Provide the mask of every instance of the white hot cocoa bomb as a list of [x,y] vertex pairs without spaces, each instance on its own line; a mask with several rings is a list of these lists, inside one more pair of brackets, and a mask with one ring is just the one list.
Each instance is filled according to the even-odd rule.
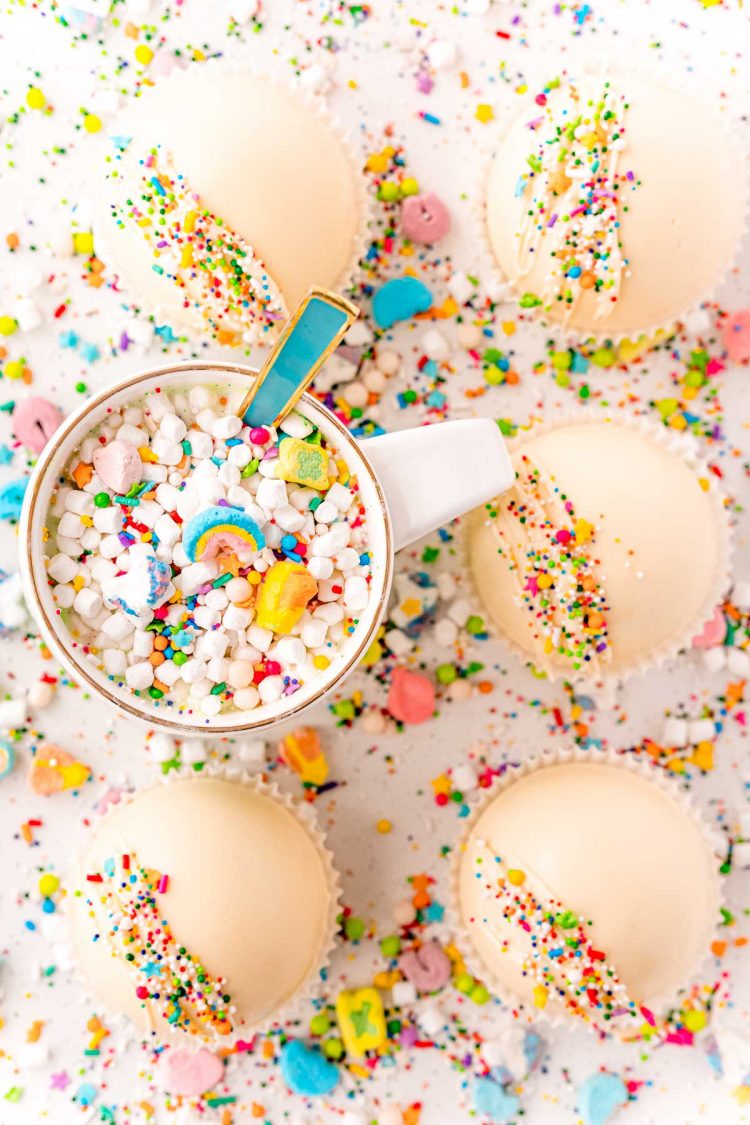
[[[486,236],[501,272],[519,294],[540,302],[547,317],[580,333],[629,337],[672,322],[710,293],[726,269],[743,230],[746,203],[740,150],[730,131],[726,108],[693,98],[661,81],[617,70],[604,76],[565,79],[530,98],[499,142],[488,173],[485,202]],[[588,199],[590,214],[582,213]]]
[[123,278],[132,301],[165,322],[232,344],[270,337],[312,284],[336,290],[349,281],[366,218],[356,164],[325,110],[284,83],[250,73],[236,73],[211,64],[164,78],[146,92],[115,126],[116,141],[106,165],[101,222],[104,249]]
[[[633,673],[689,644],[709,619],[723,590],[719,587],[727,569],[726,536],[713,477],[698,472],[648,429],[613,420],[571,421],[532,428],[517,438],[511,453],[517,476],[516,485],[492,504],[476,510],[469,519],[468,534],[471,572],[478,595],[498,630],[537,667],[551,674],[586,678]],[[579,610],[581,582],[591,584],[590,601],[603,602],[604,638]],[[579,521],[583,521],[591,536],[569,541]],[[581,558],[588,560],[585,569],[576,564]]]

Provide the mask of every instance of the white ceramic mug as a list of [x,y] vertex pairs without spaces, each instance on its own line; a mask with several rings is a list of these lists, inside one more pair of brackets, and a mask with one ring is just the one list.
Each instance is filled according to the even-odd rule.
[[54,488],[76,448],[112,409],[137,403],[143,395],[158,388],[173,392],[205,384],[220,388],[238,404],[257,372],[243,365],[198,362],[157,368],[122,379],[83,404],[59,427],[39,458],[25,496],[20,525],[20,567],[26,601],[51,651],[76,681],[84,683],[126,713],[178,736],[214,735],[261,730],[297,714],[341,684],[371,644],[387,608],[396,551],[508,488],[515,476],[498,426],[490,419],[463,420],[406,430],[357,443],[338,419],[310,395],[303,395],[298,407],[339,451],[352,473],[356,473],[367,514],[372,572],[371,596],[355,630],[333,657],[329,668],[309,680],[295,694],[245,712],[234,711],[209,718],[159,705],[115,684],[82,649],[69,632],[54,601],[45,566],[44,532]]

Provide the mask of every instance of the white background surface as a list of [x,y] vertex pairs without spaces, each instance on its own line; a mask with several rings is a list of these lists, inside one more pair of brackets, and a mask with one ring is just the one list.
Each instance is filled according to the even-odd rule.
[[[380,150],[386,125],[406,148],[410,172],[450,204],[455,226],[445,247],[460,269],[483,272],[469,214],[482,154],[494,131],[473,118],[478,102],[495,103],[497,119],[518,98],[513,89],[524,78],[532,84],[583,57],[597,64],[614,58],[675,73],[708,95],[730,98],[737,121],[738,144],[746,141],[748,17],[735,5],[704,11],[699,3],[598,3],[578,36],[573,11],[546,3],[495,3],[487,16],[462,18],[446,4],[373,0],[371,18],[358,28],[346,13],[340,26],[322,21],[335,4],[272,2],[263,33],[228,39],[224,29],[244,4],[187,0],[162,30],[170,44],[201,44],[294,75],[292,60],[332,63],[331,105],[368,153]],[[39,867],[64,869],[106,784],[144,785],[158,777],[141,729],[66,686],[48,710],[35,715],[34,728],[89,763],[98,779],[76,799],[67,794],[43,802],[25,782],[33,737],[24,738],[15,775],[0,784],[1,987],[0,1124],[71,1123],[86,1118],[70,1100],[85,1066],[86,1021],[95,1009],[68,972],[40,981],[38,969],[56,962],[46,940],[23,926],[42,917],[35,895]],[[27,114],[2,129],[6,163],[0,186],[0,227],[39,247],[38,254],[0,252],[5,298],[13,297],[19,270],[30,260],[59,281],[43,289],[44,326],[11,342],[13,358],[23,353],[34,373],[33,390],[72,406],[78,378],[96,390],[117,374],[163,357],[160,348],[86,365],[57,342],[62,326],[101,346],[103,354],[125,320],[115,292],[89,289],[80,281],[80,261],[53,255],[77,215],[83,225],[97,182],[96,139],[80,130],[80,106],[98,113],[109,127],[119,99],[111,61],[96,45],[76,43],[51,17],[5,2],[0,23],[4,119],[22,104],[28,84],[40,85],[56,111],[50,116]],[[443,705],[440,720],[402,735],[374,739],[359,729],[335,731],[325,707],[310,715],[325,731],[332,776],[342,784],[316,803],[343,876],[344,900],[382,935],[393,931],[390,908],[407,893],[406,875],[427,871],[438,879],[437,898],[447,902],[445,847],[451,847],[460,824],[454,808],[436,808],[429,780],[465,759],[479,739],[493,764],[571,742],[548,713],[551,706],[566,707],[563,690],[536,680],[492,641],[469,652],[486,662],[495,690],[468,703]],[[528,1123],[575,1121],[575,1087],[602,1065],[649,1084],[616,1121],[694,1123],[745,1120],[728,1086],[712,1073],[703,1048],[653,1051],[596,1043],[583,1029],[547,1032],[544,1072],[527,1082],[521,1098]],[[599,707],[591,733],[618,749],[661,734],[664,712],[682,703],[692,715],[722,692],[729,676],[709,677],[691,656],[674,668],[631,682],[609,710]],[[469,1075],[451,1064],[449,1049],[408,1054],[351,1096],[375,1118],[383,1104],[423,1102],[423,1125],[470,1121]],[[530,368],[545,356],[543,329],[524,324],[512,341],[521,387],[496,389],[472,403],[478,412],[520,420],[569,408],[574,401]],[[117,1124],[147,1120],[137,1106],[143,1097],[162,1107],[164,1097],[151,1095],[149,1059],[113,1024],[107,1052],[90,1073],[104,1103],[118,1103]],[[337,1121],[338,1112],[285,1095],[276,1065],[263,1067],[246,1059],[231,1065],[227,1085],[245,1103],[262,1102],[269,1120]],[[734,721],[716,743],[716,770],[692,781],[692,793],[714,822],[726,808],[729,824],[741,801],[748,745]],[[592,372],[590,380],[613,404],[668,395],[673,360],[663,351],[626,371]],[[729,368],[720,378],[728,442],[745,453],[720,458],[734,496],[743,499],[741,464],[749,455],[747,371]],[[0,685],[13,693],[49,670],[33,642],[1,640]],[[415,92],[420,45],[437,36],[458,41],[460,67],[441,75],[428,99]],[[369,983],[378,947],[364,942],[353,960],[351,945],[338,950],[331,983]],[[35,1071],[18,1065],[27,1028],[42,1019],[51,1062]],[[737,1016],[747,1017],[748,954],[727,956]],[[735,871],[726,892],[738,919],[734,934],[747,932],[748,877]],[[482,382],[458,350],[448,397],[465,411],[464,389]],[[384,398],[383,420],[395,426],[419,423],[419,411],[398,412],[392,396],[415,370],[407,361],[404,378]],[[719,299],[730,310],[746,304],[750,274],[747,267],[724,285]],[[497,1005],[466,1013],[485,1033],[511,1018]],[[17,835],[29,816],[43,819],[33,851]],[[6,566],[14,566],[14,535],[5,524],[0,532]],[[739,566],[747,576],[747,516],[739,523]],[[65,1093],[49,1090],[49,1074],[66,1070],[73,1080]],[[382,688],[360,674],[359,685],[371,703],[382,699]],[[64,324],[52,319],[51,310],[68,295],[73,300]],[[283,787],[299,793],[298,779],[280,768],[275,775]],[[406,327],[396,335],[398,348],[410,357],[413,338]],[[23,1100],[12,1105],[1,1097],[12,1084],[24,1087]],[[6,381],[0,387],[0,400],[21,396],[24,388]],[[443,125],[432,128],[417,116],[421,108],[441,117]],[[430,666],[451,656],[427,646],[423,657]],[[394,822],[390,836],[377,835],[374,825],[383,816]],[[135,45],[110,25],[106,43]],[[329,33],[340,49],[328,54],[317,42]],[[8,420],[0,415],[0,441],[10,441]],[[343,1084],[334,1103],[342,1108],[352,1084]],[[19,455],[1,479],[20,475]],[[469,74],[468,89],[461,90],[457,69]],[[222,350],[209,345],[200,353],[217,359]],[[195,1119],[220,1120],[218,1110]],[[156,1120],[174,1120],[162,1108]],[[153,4],[154,24],[164,9]],[[234,757],[232,744],[217,749]],[[509,306],[498,319],[516,316]],[[169,356],[190,355],[178,346]]]

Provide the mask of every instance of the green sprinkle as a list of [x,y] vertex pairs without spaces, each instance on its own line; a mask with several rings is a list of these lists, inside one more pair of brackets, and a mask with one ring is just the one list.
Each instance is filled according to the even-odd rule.
[[320,1037],[327,1033],[331,1026],[331,1022],[328,1016],[324,1013],[318,1013],[310,1019],[310,1031],[312,1035]]
[[220,683],[216,684],[211,688],[210,695],[220,695],[227,690],[227,686],[225,682]]
[[253,458],[241,472],[241,478],[246,479],[255,474],[259,466],[259,459]]
[[344,931],[347,938],[352,941],[358,941],[364,936],[366,928],[364,920],[356,916],[350,916],[345,919],[344,927]]
[[455,681],[458,677],[458,672],[454,665],[446,663],[438,666],[435,673],[439,684],[447,685]]
[[108,493],[104,492],[100,492],[95,495],[94,500],[95,506],[100,509],[107,508],[111,502]]
[[401,938],[397,935],[388,935],[381,940],[380,945],[381,952],[385,958],[392,958],[398,955],[401,949]]
[[329,1059],[338,1060],[344,1055],[344,1046],[342,1041],[336,1037],[328,1040],[323,1041],[321,1048],[324,1055]]

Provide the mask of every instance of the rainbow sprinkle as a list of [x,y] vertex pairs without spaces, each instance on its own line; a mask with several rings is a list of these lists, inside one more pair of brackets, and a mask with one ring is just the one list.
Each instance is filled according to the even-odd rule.
[[93,918],[101,917],[100,927],[94,936],[94,941],[105,940],[111,945],[113,955],[124,960],[134,981],[136,996],[147,1009],[151,1006],[172,1027],[206,1039],[228,1036],[233,1029],[230,1013],[231,998],[226,992],[224,978],[213,978],[204,965],[177,940],[163,914],[160,899],[169,889],[169,876],[141,866],[133,853],[125,853],[118,861],[113,858],[106,859],[101,870],[87,875],[86,882],[101,889],[101,895],[87,899]]

